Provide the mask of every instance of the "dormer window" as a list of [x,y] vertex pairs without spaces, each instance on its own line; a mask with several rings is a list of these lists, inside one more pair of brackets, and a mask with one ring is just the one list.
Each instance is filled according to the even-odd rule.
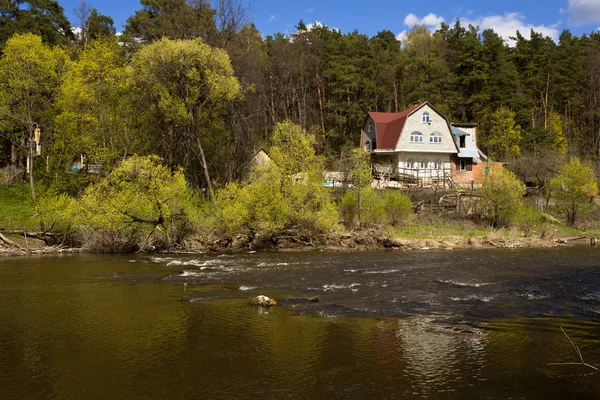
[[459,139],[459,147],[461,148],[465,148],[466,146],[466,136],[460,136]]
[[429,143],[442,143],[442,137],[441,133],[437,132],[433,132],[429,137]]
[[422,122],[425,123],[429,123],[430,121],[430,116],[428,112],[424,112],[422,115]]
[[410,138],[410,142],[417,143],[422,143],[423,141],[423,135],[421,132],[415,131],[411,133]]

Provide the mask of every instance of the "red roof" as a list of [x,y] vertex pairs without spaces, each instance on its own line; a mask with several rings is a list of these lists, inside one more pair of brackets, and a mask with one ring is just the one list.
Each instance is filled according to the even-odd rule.
[[376,124],[376,143],[377,149],[382,149],[386,150],[391,149],[395,149],[407,117],[414,111],[419,108],[423,104],[418,104],[399,113],[373,112],[367,113]]

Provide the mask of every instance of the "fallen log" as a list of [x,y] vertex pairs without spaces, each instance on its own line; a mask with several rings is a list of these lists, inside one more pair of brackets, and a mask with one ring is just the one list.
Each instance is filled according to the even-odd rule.
[[21,250],[25,250],[22,247],[10,240],[1,233],[0,234],[0,240],[9,246],[17,248]]

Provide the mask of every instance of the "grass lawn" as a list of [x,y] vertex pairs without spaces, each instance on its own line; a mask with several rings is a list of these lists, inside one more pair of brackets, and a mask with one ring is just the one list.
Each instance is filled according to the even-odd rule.
[[29,188],[26,184],[17,184],[8,186],[0,185],[0,228],[9,230],[14,229],[37,230],[39,227],[39,218],[33,217],[34,213]]

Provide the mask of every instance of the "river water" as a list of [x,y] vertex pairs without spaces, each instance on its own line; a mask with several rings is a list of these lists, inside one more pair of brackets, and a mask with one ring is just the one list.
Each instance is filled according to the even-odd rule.
[[[52,257],[0,259],[0,399],[386,399],[409,398],[452,399],[600,399],[600,373],[584,365],[548,365],[581,362],[569,338],[579,349],[586,363],[600,367],[600,250],[584,248],[542,250],[485,250],[475,251],[258,253],[216,256],[121,256],[69,255]],[[253,308],[247,301],[260,293],[275,298],[280,304],[268,310]]]

